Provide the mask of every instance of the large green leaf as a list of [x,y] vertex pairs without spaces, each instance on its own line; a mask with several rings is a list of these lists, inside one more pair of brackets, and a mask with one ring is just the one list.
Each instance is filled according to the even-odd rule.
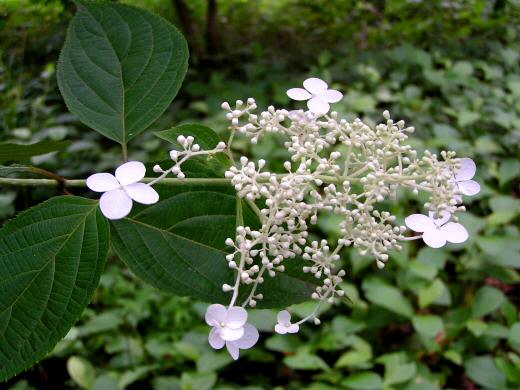
[[0,292],[0,381],[5,380],[27,368],[50,352],[57,342],[63,338],[82,313],[97,286],[106,258],[109,239],[109,225],[99,211],[97,202],[77,197],[63,196],[56,197],[22,213],[3,227],[0,231],[0,278],[2,285]]
[[[234,237],[237,207],[236,196],[232,187],[226,186],[190,186],[176,187],[158,185],[162,201],[155,205],[139,208],[129,217],[118,221],[112,221],[112,230],[111,241],[115,250],[120,257],[133,271],[136,275],[160,289],[177,295],[190,296],[208,302],[229,303],[230,294],[222,291],[222,283],[232,284],[234,277],[233,273],[227,266],[225,256],[230,250],[225,244],[226,237]],[[287,260],[286,265],[287,270],[273,278],[266,277],[265,283],[259,287],[258,292],[264,291],[264,300],[259,302],[259,307],[281,307],[307,300],[315,287],[301,270],[301,260]],[[246,221],[252,218],[250,209],[245,208],[244,212]],[[242,295],[247,294],[247,288],[243,288]]]
[[28,144],[0,143],[0,163],[13,162],[28,161],[30,157],[44,154],[64,149],[70,145],[71,141],[42,141],[36,143]]
[[131,6],[113,3],[96,3],[77,0],[78,12],[69,25],[66,41],[59,59],[58,74],[58,83],[62,94],[69,109],[85,124],[109,138],[123,144],[143,131],[165,111],[179,90],[187,69],[188,59],[188,49],[185,39],[175,27],[163,19],[148,12]]

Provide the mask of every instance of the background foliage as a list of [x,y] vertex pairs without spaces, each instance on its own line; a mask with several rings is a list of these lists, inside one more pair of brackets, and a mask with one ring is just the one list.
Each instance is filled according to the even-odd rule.
[[[345,287],[351,300],[323,310],[321,327],[306,324],[299,335],[271,335],[275,312],[261,311],[252,314],[253,322],[265,331],[259,345],[234,364],[224,352],[213,352],[206,342],[208,328],[200,321],[206,305],[160,292],[136,279],[113,254],[109,259],[94,300],[75,327],[49,357],[5,385],[17,389],[77,388],[192,389],[272,388],[307,389],[412,389],[465,388],[514,389],[520,387],[520,276],[519,188],[520,182],[520,52],[519,37],[520,5],[514,0],[420,1],[392,0],[362,1],[348,0],[210,1],[126,0],[169,18],[188,34],[192,53],[190,70],[175,102],[150,130],[161,130],[186,121],[202,121],[217,131],[225,132],[225,122],[219,106],[222,101],[254,96],[260,104],[290,104],[284,92],[311,74],[334,82],[333,87],[345,91],[345,99],[334,108],[351,119],[359,116],[370,122],[378,121],[382,110],[388,108],[395,118],[403,118],[416,127],[415,147],[436,150],[448,147],[476,160],[483,191],[473,200],[463,221],[472,234],[469,242],[434,251],[414,242],[393,257],[385,271],[377,270],[373,260],[349,255],[350,278]],[[0,142],[31,143],[70,140],[60,152],[33,157],[31,163],[70,178],[83,178],[93,172],[112,168],[120,163],[120,146],[83,127],[66,109],[56,85],[55,64],[75,7],[68,1],[3,0],[0,4]],[[0,218],[5,221],[19,211],[57,194],[59,190],[0,188]],[[167,145],[148,132],[136,142],[129,142],[130,158],[146,161],[164,160]],[[282,161],[276,138],[270,138],[251,151],[246,141],[239,146],[245,154]],[[335,236],[337,221],[330,216],[313,234]],[[404,195],[392,211],[402,216],[417,209]],[[295,313],[306,310],[302,305],[294,308]]]

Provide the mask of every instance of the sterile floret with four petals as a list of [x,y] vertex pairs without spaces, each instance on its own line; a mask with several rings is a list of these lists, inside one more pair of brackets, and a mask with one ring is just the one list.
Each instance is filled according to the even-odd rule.
[[280,334],[293,333],[297,333],[299,330],[299,325],[297,324],[292,324],[291,321],[291,317],[290,313],[286,310],[285,310],[278,312],[277,318],[277,322],[278,322],[275,326],[275,332],[279,333]]
[[325,115],[330,109],[330,103],[334,103],[338,102],[343,98],[343,94],[337,90],[329,89],[326,82],[318,78],[307,78],[303,83],[304,88],[293,88],[288,90],[287,94],[291,99],[301,101],[308,100],[307,105],[310,111],[319,115]]
[[423,241],[429,246],[433,248],[439,248],[444,246],[447,242],[454,243],[461,243],[467,240],[469,235],[466,229],[462,224],[454,222],[448,222],[451,217],[450,213],[445,212],[441,218],[435,218],[435,214],[430,212],[428,216],[421,214],[413,214],[405,218],[405,223],[412,231],[423,233],[422,236]]
[[247,323],[248,314],[246,310],[241,307],[233,306],[227,309],[224,305],[218,304],[213,304],[208,307],[205,316],[206,323],[212,327],[208,339],[210,345],[215,349],[221,349],[225,345],[228,351],[234,360],[238,359],[240,349],[248,349],[254,346],[258,340],[259,336],[258,330],[252,325]]
[[100,199],[100,207],[103,214],[109,219],[115,220],[123,218],[129,214],[132,208],[132,201],[148,205],[156,203],[159,199],[159,195],[152,187],[147,184],[139,182],[144,178],[146,171],[144,164],[138,161],[130,161],[118,167],[115,172],[115,176],[109,173],[97,173],[88,177],[86,184],[94,192],[104,192]]

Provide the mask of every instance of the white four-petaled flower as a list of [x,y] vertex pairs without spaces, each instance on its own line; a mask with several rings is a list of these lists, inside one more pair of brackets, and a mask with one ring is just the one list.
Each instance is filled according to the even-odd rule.
[[303,83],[304,88],[292,88],[287,91],[287,95],[292,99],[301,101],[308,100],[307,105],[310,111],[319,115],[324,115],[329,111],[330,107],[329,103],[334,103],[338,102],[343,98],[343,94],[337,90],[329,89],[327,83],[318,78],[308,78]]
[[216,349],[220,349],[226,346],[228,351],[234,360],[238,359],[239,355],[239,349],[248,349],[254,346],[258,340],[259,334],[257,330],[253,325],[246,323],[248,316],[247,311],[241,307],[235,306],[228,308],[220,304],[213,304],[208,307],[205,316],[206,323],[212,327],[208,339],[210,345]]
[[[478,182],[471,180],[474,176],[476,172],[476,164],[472,159],[468,158],[460,158],[460,167],[454,175],[453,181],[455,182],[460,192],[465,195],[470,196],[476,195],[480,190],[480,186]],[[456,200],[461,201],[461,198]]]
[[299,325],[297,324],[293,324],[290,322],[291,318],[291,316],[289,312],[285,310],[278,312],[277,321],[278,322],[275,326],[275,332],[279,333],[280,334],[293,333],[297,333],[299,330]]
[[110,219],[120,219],[129,214],[132,208],[132,200],[144,204],[151,204],[156,203],[159,199],[159,195],[152,187],[147,184],[138,182],[145,177],[146,169],[143,163],[136,161],[130,161],[118,167],[115,172],[115,176],[109,173],[97,173],[88,177],[86,183],[89,188],[94,191],[103,193],[100,199],[100,207],[103,214]]
[[421,232],[423,241],[429,246],[433,248],[439,248],[443,246],[448,242],[455,243],[461,243],[467,240],[469,236],[467,230],[462,224],[453,222],[448,222],[451,217],[451,214],[446,212],[441,218],[434,218],[434,214],[430,212],[428,216],[421,214],[414,214],[405,218],[406,225],[412,230],[416,232]]

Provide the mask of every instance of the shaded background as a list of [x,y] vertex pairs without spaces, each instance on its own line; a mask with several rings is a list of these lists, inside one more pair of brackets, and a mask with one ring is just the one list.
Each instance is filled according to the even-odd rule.
[[[469,212],[460,218],[472,235],[468,243],[432,250],[415,241],[393,255],[385,271],[378,271],[372,259],[359,257],[352,251],[345,254],[348,274],[344,287],[351,300],[323,310],[321,326],[304,325],[299,335],[272,335],[275,312],[261,311],[252,314],[253,320],[264,332],[258,345],[233,364],[226,352],[214,352],[206,343],[208,329],[200,319],[206,305],[161,293],[139,281],[113,256],[109,261],[93,301],[75,327],[48,358],[3,386],[9,389],[221,389],[481,389],[520,389],[520,236],[519,232],[520,136],[520,0],[364,0],[129,0],[123,2],[147,8],[173,22],[186,34],[191,50],[190,69],[177,99],[150,130],[161,130],[184,121],[200,121],[222,133],[227,125],[219,106],[222,101],[255,97],[261,106],[297,107],[284,93],[310,75],[323,78],[346,95],[333,109],[350,119],[360,117],[371,125],[380,120],[384,108],[418,129],[411,142],[419,151],[449,148],[476,160],[482,193],[468,201]],[[66,151],[32,158],[32,163],[70,178],[83,178],[95,171],[110,170],[121,162],[119,146],[81,125],[66,109],[56,86],[55,65],[75,6],[67,0],[0,0],[0,141],[74,140]],[[0,191],[0,221],[57,193],[51,189],[2,187]],[[131,158],[150,162],[164,159],[168,148],[149,131],[129,145]],[[256,158],[284,161],[278,138],[267,138],[252,151],[245,140],[237,149]],[[338,237],[338,219],[324,216],[313,235]],[[400,217],[418,210],[421,204],[406,195],[399,203],[388,205]],[[293,312],[305,314],[309,309],[300,304]]]

